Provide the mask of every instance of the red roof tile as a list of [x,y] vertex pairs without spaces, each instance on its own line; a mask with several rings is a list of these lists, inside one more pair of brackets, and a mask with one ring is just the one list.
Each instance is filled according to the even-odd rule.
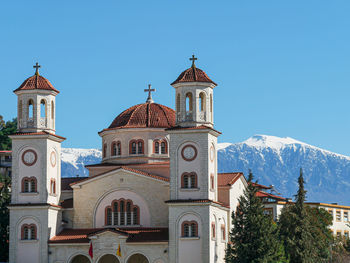
[[35,89],[44,90],[50,90],[59,93],[59,91],[53,87],[53,85],[47,79],[42,76],[36,74],[28,78],[22,83],[20,87],[13,91],[15,92],[23,90],[37,90]]
[[142,171],[130,167],[124,166],[117,166],[115,169],[99,174],[89,177],[87,177],[79,181],[74,182],[70,184],[70,186],[73,185],[86,181],[90,180],[90,179],[104,175],[111,172],[119,169],[123,169],[128,171],[136,173],[150,177],[160,180],[168,182],[171,180],[168,178],[157,175],[152,174]]
[[218,173],[218,186],[222,186],[233,185],[242,175],[243,177],[243,173],[239,172],[235,172],[237,173]]
[[65,140],[66,138],[52,133],[46,132],[48,131],[44,131],[40,132],[30,132],[26,133],[18,132],[10,135],[50,135],[58,138],[63,139]]
[[113,129],[124,128],[148,128],[146,127],[155,128],[169,128],[175,126],[176,114],[174,110],[170,108],[160,104],[154,103],[143,103],[131,107],[124,111],[115,118],[107,130]]
[[200,125],[200,126],[187,127],[177,126],[166,129],[169,130],[190,130],[205,129],[209,129],[214,131],[220,134],[222,133],[208,126],[204,125]]
[[83,179],[85,179],[88,177],[68,177],[64,178],[61,178],[61,190],[73,190],[70,186],[71,183],[79,181]]
[[50,239],[49,243],[53,244],[60,243],[89,243],[90,240],[89,237],[90,236],[101,233],[106,231],[110,231],[118,233],[122,235],[128,236],[126,242],[130,243],[137,242],[165,242],[169,241],[168,228],[159,227],[161,228],[142,227],[127,227],[123,228],[119,227],[117,228],[100,228],[78,229],[65,229],[55,236]]
[[264,197],[275,199],[280,200],[285,200],[287,199],[280,196],[277,196],[272,194],[261,191],[258,191],[256,194],[256,196],[263,198]]
[[252,185],[260,189],[271,189],[271,186],[267,186],[256,183],[252,183]]
[[198,82],[206,82],[214,84],[216,86],[217,84],[210,79],[206,73],[202,70],[194,66],[192,66],[181,73],[177,79],[172,83],[170,84],[173,85],[179,83]]
[[64,200],[61,202],[61,207],[66,209],[71,208],[73,208],[73,198],[68,199]]
[[220,202],[215,201],[208,199],[174,199],[172,200],[165,201],[165,203],[214,203],[220,205],[224,207],[230,207]]

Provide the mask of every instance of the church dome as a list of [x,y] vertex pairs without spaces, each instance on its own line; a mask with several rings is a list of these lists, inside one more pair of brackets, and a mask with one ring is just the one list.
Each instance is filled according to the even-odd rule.
[[15,92],[25,90],[49,90],[59,93],[59,91],[53,87],[53,85],[47,79],[40,75],[39,76],[38,68],[40,67],[37,62],[36,66],[33,67],[36,68],[36,71],[34,75],[26,79],[20,86],[20,87],[13,91]]
[[169,128],[175,126],[176,118],[176,114],[174,110],[170,108],[160,104],[154,103],[143,103],[131,107],[124,111],[115,118],[109,127],[109,129],[118,128]]

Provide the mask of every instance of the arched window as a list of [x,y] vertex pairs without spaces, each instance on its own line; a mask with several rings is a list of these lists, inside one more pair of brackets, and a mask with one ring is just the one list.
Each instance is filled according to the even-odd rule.
[[135,141],[132,141],[130,144],[130,154],[136,154],[137,152],[137,145]]
[[33,193],[37,192],[37,181],[35,177],[29,177],[31,178],[25,177],[22,180],[22,192],[27,193]]
[[161,154],[166,154],[167,152],[167,145],[166,141],[162,141],[161,144]]
[[112,225],[112,211],[111,207],[106,207],[105,218],[105,224],[109,226],[110,225]]
[[124,226],[139,225],[140,220],[139,219],[140,212],[138,206],[134,205],[132,201],[130,200],[118,199],[120,200],[114,200],[111,205],[106,207],[106,212],[105,219],[106,225],[115,225]]
[[138,154],[143,154],[143,141],[141,140],[140,139],[137,143],[138,149],[137,153],[138,151]]
[[42,99],[40,103],[40,116],[41,118],[45,118],[46,116],[46,103],[44,99]]
[[121,142],[117,142],[117,155],[120,156],[121,154]]
[[54,106],[54,101],[52,101],[51,104],[51,117],[53,121],[54,119],[54,114],[55,116],[54,109],[55,109]]
[[200,103],[199,108],[201,112],[206,111],[206,96],[204,92],[201,92],[199,98],[199,105]]
[[213,190],[215,189],[215,181],[214,176],[212,173],[210,176],[210,189]]
[[28,102],[28,113],[27,111],[28,116],[28,120],[32,120],[34,115],[34,103],[32,99],[31,98]]
[[124,225],[125,223],[125,203],[124,201],[120,201],[120,225]]
[[131,154],[143,154],[144,152],[144,143],[142,139],[138,140],[134,140],[130,141],[129,152]]
[[127,202],[126,207],[127,219],[127,223],[125,224],[130,225],[131,225],[131,219],[132,221],[131,212],[131,203],[129,202]]
[[191,112],[193,108],[192,101],[192,92],[191,94],[190,92],[186,94],[186,112]]
[[107,144],[104,144],[103,147],[103,158],[107,157],[106,156],[107,148]]
[[52,194],[56,194],[56,180],[55,179],[51,179],[50,182],[50,193]]
[[222,224],[221,227],[221,234],[222,238],[221,236],[222,240],[226,240],[226,229],[224,224]]
[[179,112],[180,112],[181,108],[180,110],[180,94],[177,94],[176,103],[176,111]]
[[24,240],[36,240],[37,238],[37,229],[35,224],[29,224],[31,225],[25,224],[21,226],[21,239]]
[[119,214],[118,205],[118,201],[115,201],[113,204],[113,221],[115,225],[119,225]]
[[117,154],[117,147],[116,142],[113,142],[111,146],[111,154],[112,156],[116,156]]
[[21,120],[22,118],[22,109],[23,111],[22,106],[23,108],[22,104],[22,100],[20,100],[18,106],[18,119]]
[[215,232],[216,228],[215,222],[212,222],[211,226],[212,232],[212,238],[215,239],[216,237],[216,230]]
[[196,221],[184,221],[182,224],[182,237],[198,237],[198,225]]
[[134,206],[133,211],[133,222],[135,225],[139,225],[139,210],[137,206]]
[[159,141],[155,141],[154,146],[154,152],[157,154],[159,154]]
[[197,174],[193,172],[191,173],[183,173],[182,176],[182,183],[181,187],[184,188],[197,188]]

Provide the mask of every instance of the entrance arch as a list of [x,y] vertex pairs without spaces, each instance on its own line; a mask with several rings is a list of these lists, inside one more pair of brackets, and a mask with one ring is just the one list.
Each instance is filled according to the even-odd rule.
[[131,255],[127,261],[127,263],[149,263],[148,259],[143,255],[138,253],[139,254],[133,254],[132,257]]
[[72,260],[71,259],[70,263],[89,263],[91,262],[89,258],[87,256],[83,255],[78,255],[74,256]]
[[111,254],[107,254],[103,256],[99,259],[98,263],[120,263],[119,259],[115,256]]

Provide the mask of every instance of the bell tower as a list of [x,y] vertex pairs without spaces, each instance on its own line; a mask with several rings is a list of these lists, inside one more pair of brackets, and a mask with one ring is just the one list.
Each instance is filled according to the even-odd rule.
[[187,127],[205,125],[212,127],[214,122],[213,117],[213,89],[217,84],[210,79],[204,71],[196,67],[195,62],[197,59],[193,54],[191,59],[192,63],[191,67],[180,74],[180,75],[171,85],[176,89],[176,104],[177,124],[183,127]]
[[61,209],[59,205],[61,190],[61,142],[66,139],[55,134],[55,96],[59,93],[46,78],[40,76],[38,70],[40,66],[36,62],[35,69],[35,74],[24,81],[20,87],[14,91],[18,98],[18,129],[16,133],[11,135],[12,143],[12,182],[10,210],[10,262],[48,262],[48,252],[47,240],[57,234],[61,226]]
[[[168,130],[170,137],[170,198],[168,202],[169,208],[169,253],[170,261],[180,263],[190,262],[195,263],[214,262],[214,250],[215,244],[210,237],[211,228],[209,223],[215,215],[221,213],[220,208],[216,205],[218,200],[217,181],[217,138],[221,133],[213,129],[214,124],[213,117],[213,90],[216,85],[207,75],[204,71],[196,67],[195,62],[197,58],[193,55],[190,59],[192,63],[191,67],[182,72],[176,80],[171,84],[175,89],[176,111],[177,117],[176,122],[177,126]],[[192,257],[191,247],[198,247],[197,254]]]
[[17,112],[18,110],[18,130],[21,132],[34,132],[47,131],[51,133],[55,133],[55,98],[59,91],[54,88],[50,82],[39,74],[40,65],[37,63],[33,67],[35,70],[35,74],[31,77],[25,80],[19,88],[13,92],[18,96]]

